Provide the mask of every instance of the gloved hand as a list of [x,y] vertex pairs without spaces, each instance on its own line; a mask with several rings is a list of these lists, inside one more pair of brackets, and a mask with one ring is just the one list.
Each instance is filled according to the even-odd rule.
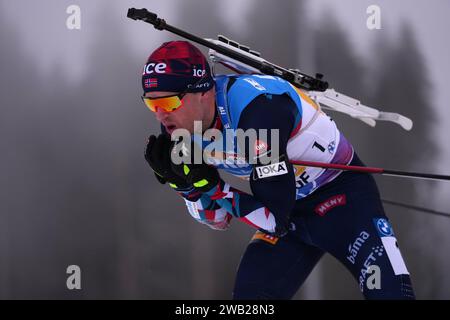
[[[187,156],[190,160],[190,164],[186,162],[182,162],[179,164],[171,163],[171,167],[173,172],[184,179],[187,183],[191,185],[198,191],[203,193],[208,191],[217,186],[220,180],[220,176],[216,168],[207,164],[203,162],[199,164],[195,164],[193,155],[195,154],[194,150],[186,150]],[[192,149],[199,148],[195,143],[191,143]],[[172,152],[176,152],[177,148],[175,143]]]
[[165,184],[167,181],[171,187],[175,189],[185,189],[191,187],[186,178],[175,173],[173,171],[171,167],[171,163],[170,155],[173,144],[169,136],[165,134],[160,134],[158,137],[151,135],[148,140],[145,155],[146,160],[154,172],[156,177],[160,183]]

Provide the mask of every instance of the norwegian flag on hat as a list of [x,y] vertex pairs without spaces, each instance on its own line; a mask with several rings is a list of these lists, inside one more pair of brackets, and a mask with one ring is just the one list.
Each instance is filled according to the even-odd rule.
[[145,88],[156,88],[158,85],[158,79],[156,78],[148,78],[144,80],[144,84]]

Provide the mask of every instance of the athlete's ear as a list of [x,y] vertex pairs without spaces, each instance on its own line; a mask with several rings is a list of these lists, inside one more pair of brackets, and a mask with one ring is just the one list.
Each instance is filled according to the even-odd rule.
[[211,89],[205,92],[202,92],[202,98],[203,96],[206,97],[210,97],[214,95],[215,93],[215,92],[214,88],[211,88]]
[[200,100],[205,102],[212,101],[210,100],[215,99],[215,97],[213,93],[214,93],[214,90],[209,90],[205,92],[202,92],[200,96]]

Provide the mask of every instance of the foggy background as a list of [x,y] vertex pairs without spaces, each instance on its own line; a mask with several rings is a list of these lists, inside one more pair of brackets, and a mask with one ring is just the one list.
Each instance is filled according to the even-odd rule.
[[[329,112],[366,164],[393,169],[449,174],[450,147],[448,142],[450,119],[448,110],[450,62],[449,25],[450,2],[443,0],[423,1],[307,0],[183,1],[55,1],[0,1],[0,298],[5,299],[109,299],[230,299],[239,259],[254,231],[235,221],[227,232],[218,232],[196,222],[189,215],[181,198],[157,182],[143,157],[147,136],[159,132],[158,123],[141,102],[141,70],[149,53],[165,41],[180,39],[165,31],[157,31],[149,25],[125,18],[128,7],[146,7],[173,25],[207,38],[223,34],[260,52],[264,58],[286,67],[298,68],[307,73],[321,72],[335,89],[381,110],[402,113],[414,121],[413,131],[407,132],[395,124],[379,122],[375,128],[341,114]],[[417,297],[421,299],[450,299],[450,219],[385,205],[410,272]],[[326,255],[297,294],[296,299],[362,299],[357,283],[337,261]],[[377,176],[382,198],[449,211],[449,183]],[[68,30],[66,8],[73,3],[81,7],[81,30]],[[368,30],[366,8],[373,3],[381,7],[381,30]],[[73,264],[81,266],[81,290],[68,290],[66,268]]]

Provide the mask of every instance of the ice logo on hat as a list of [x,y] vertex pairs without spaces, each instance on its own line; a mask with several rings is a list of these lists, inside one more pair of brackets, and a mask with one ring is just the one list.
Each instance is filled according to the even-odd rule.
[[166,69],[167,65],[166,63],[156,63],[158,64],[153,63],[149,63],[144,66],[143,75],[155,73],[157,73],[161,74],[166,73]]
[[203,77],[205,75],[206,71],[205,69],[198,69],[195,67],[193,67],[193,76],[196,77]]

